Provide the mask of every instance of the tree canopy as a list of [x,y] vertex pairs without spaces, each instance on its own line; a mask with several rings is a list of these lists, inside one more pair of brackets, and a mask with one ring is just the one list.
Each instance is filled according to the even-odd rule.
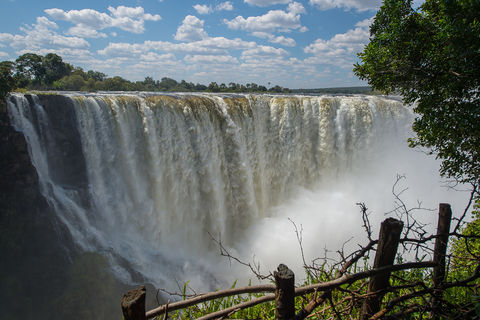
[[258,85],[254,83],[242,84],[230,83],[228,87],[225,83],[211,82],[209,86],[182,80],[178,82],[172,78],[162,77],[160,82],[147,75],[143,81],[130,81],[119,76],[109,77],[104,73],[92,70],[85,71],[80,67],[76,67],[63,61],[62,57],[54,53],[49,53],[44,56],[33,53],[25,53],[14,61],[6,61],[0,62],[0,99],[4,99],[8,92],[18,88],[41,90],[93,91],[165,91],[188,92],[199,91],[222,92],[280,92],[287,93],[291,91],[287,88],[283,88],[277,85],[268,89],[264,86]]
[[14,63],[9,61],[4,61],[0,62],[0,99],[3,99],[8,93],[10,91],[16,86],[16,81],[13,75],[13,69]]
[[377,13],[370,28],[370,42],[359,55],[360,62],[354,66],[355,74],[369,83],[373,88],[387,93],[396,92],[403,96],[405,103],[414,104],[414,110],[417,115],[413,125],[417,137],[410,139],[411,146],[425,147],[430,153],[435,154],[442,162],[440,171],[442,175],[463,182],[469,182],[478,188],[480,179],[480,17],[480,0],[426,0],[424,4],[417,9],[412,8],[412,0],[384,0],[383,5]]

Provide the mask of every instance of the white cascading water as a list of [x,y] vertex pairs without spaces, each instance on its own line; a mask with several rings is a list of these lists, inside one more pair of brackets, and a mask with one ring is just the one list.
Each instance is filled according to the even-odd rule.
[[[125,281],[131,281],[128,270],[134,270],[159,287],[171,286],[174,279],[191,282],[192,286],[209,288],[224,280],[233,282],[219,270],[230,265],[218,256],[218,250],[210,236],[218,238],[238,256],[249,260],[253,254],[270,269],[281,262],[301,265],[298,246],[289,217],[304,228],[304,246],[309,257],[321,256],[326,245],[337,246],[361,229],[360,215],[354,203],[362,201],[382,213],[388,210],[391,200],[388,196],[396,174],[411,170],[421,188],[432,188],[425,179],[438,186],[437,163],[407,148],[405,139],[411,135],[412,112],[397,100],[371,96],[294,96],[179,94],[173,95],[119,94],[63,94],[73,110],[73,128],[63,129],[78,132],[80,144],[76,154],[83,159],[87,184],[82,188],[63,185],[53,177],[56,167],[51,163],[66,163],[70,159],[63,159],[66,152],[50,129],[55,120],[48,104],[41,105],[39,96],[15,94],[9,98],[8,108],[15,128],[24,133],[29,145],[32,161],[38,172],[43,193],[79,245],[85,250],[102,252],[110,259],[116,274]],[[450,200],[434,198],[432,205]]]

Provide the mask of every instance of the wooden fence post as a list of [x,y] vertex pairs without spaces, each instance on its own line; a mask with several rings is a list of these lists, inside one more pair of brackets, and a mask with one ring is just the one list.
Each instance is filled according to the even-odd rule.
[[441,290],[437,290],[445,279],[445,269],[447,245],[449,237],[449,233],[452,215],[451,206],[446,203],[439,203],[439,212],[437,228],[437,236],[434,247],[434,254],[433,261],[437,263],[433,270],[433,274],[434,296],[432,300],[432,307],[434,312],[441,309]]
[[[374,268],[376,268],[393,265],[397,250],[401,233],[403,226],[403,222],[393,218],[389,218],[382,222],[379,235],[379,240],[374,262]],[[374,314],[379,311],[383,294],[378,294],[370,297],[366,298],[362,306],[359,319],[364,320],[369,319]],[[385,272],[371,277],[368,286],[368,293],[376,292],[387,288],[389,285],[390,272]]]
[[280,264],[274,274],[276,286],[275,294],[276,320],[290,320],[294,318],[295,314],[295,279],[293,271],[289,269],[286,265]]
[[146,320],[146,311],[145,306],[146,290],[145,286],[141,286],[141,287],[131,290],[124,294],[122,299],[121,304],[124,320]]

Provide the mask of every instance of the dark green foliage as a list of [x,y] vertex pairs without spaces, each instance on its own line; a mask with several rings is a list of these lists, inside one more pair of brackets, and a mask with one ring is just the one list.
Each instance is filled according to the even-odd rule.
[[2,100],[3,101],[8,93],[9,92],[16,87],[16,80],[13,73],[14,63],[9,61],[2,61],[4,62],[0,62],[0,100]]
[[25,88],[29,86],[37,86],[41,84],[41,80],[45,73],[45,70],[42,64],[42,56],[35,54],[31,53],[27,53],[18,57],[15,62],[15,66],[16,70],[15,77],[18,83],[19,87]]
[[230,83],[228,87],[223,83],[219,85],[214,81],[208,86],[185,81],[178,82],[172,78],[164,77],[159,81],[147,76],[143,81],[132,82],[119,76],[109,77],[103,73],[91,70],[84,72],[82,68],[73,66],[64,62],[61,57],[54,53],[50,53],[43,57],[32,53],[27,53],[17,58],[14,63],[7,61],[2,62],[1,79],[13,75],[14,84],[10,87],[10,82],[3,80],[0,92],[4,96],[18,85],[18,88],[42,90],[91,91],[101,90],[112,91],[189,92],[199,91],[220,92],[260,92],[289,93],[290,89],[277,86],[268,89],[264,86],[260,86],[254,83],[249,83],[245,85]]
[[87,71],[87,77],[92,79],[96,81],[104,81],[107,77],[107,75],[103,73],[96,71],[91,70]]
[[140,85],[143,85],[146,91],[155,91],[156,89],[156,84],[155,80],[151,77],[145,77],[145,79],[142,84],[141,82]]
[[479,157],[480,147],[480,101],[479,97],[480,73],[480,2],[476,0],[453,1],[445,0],[428,0],[417,10],[412,9],[410,0],[385,0],[370,29],[371,35],[370,42],[359,55],[361,62],[355,65],[354,72],[362,79],[366,79],[373,88],[385,92],[399,92],[407,103],[416,103],[414,111],[419,115],[412,126],[418,137],[409,140],[411,145],[425,147],[442,160],[441,174],[468,183],[479,185],[480,163]]
[[129,91],[133,90],[133,84],[127,80],[123,79],[122,77],[116,76],[112,78],[107,78],[104,82],[104,90],[111,91]]
[[[448,275],[449,281],[463,280],[474,275],[480,254],[478,239],[464,237],[469,236],[478,237],[480,230],[478,211],[478,189],[480,181],[480,1],[476,0],[428,0],[417,10],[413,9],[409,0],[385,0],[370,29],[370,42],[359,55],[361,62],[355,65],[354,72],[362,79],[366,79],[373,88],[387,93],[396,92],[402,95],[405,102],[414,104],[414,110],[418,115],[413,125],[417,137],[410,139],[410,145],[423,147],[443,161],[439,172],[444,176],[472,184],[477,190],[477,210],[472,220],[462,232],[464,236],[453,240],[452,250],[453,254],[451,269]],[[467,310],[474,310],[480,303],[474,288],[456,287],[445,291],[445,299],[456,305],[464,305]]]
[[63,62],[61,57],[53,53],[48,53],[50,54],[45,55],[42,60],[42,64],[44,72],[43,79],[43,83],[48,86],[49,85],[65,76],[69,75],[71,71],[71,66]]
[[177,81],[173,79],[167,77],[163,77],[158,85],[159,89],[162,91],[168,91],[177,86]]
[[[480,234],[480,198],[477,198],[474,205],[474,209],[472,213],[472,221],[466,224],[461,232],[462,235],[467,237],[455,238],[452,242],[451,250],[452,254],[451,269],[449,275],[450,281],[456,281],[465,279],[473,275],[479,263],[480,255],[480,240],[478,237]],[[476,303],[478,308],[480,305],[480,297],[474,288],[464,288],[458,289],[454,288],[448,292],[448,299],[454,301],[460,301],[466,304],[471,303]]]
[[55,89],[71,91],[78,91],[82,90],[85,85],[86,84],[84,79],[81,75],[75,74],[74,75],[66,76],[57,81],[53,82],[53,86]]

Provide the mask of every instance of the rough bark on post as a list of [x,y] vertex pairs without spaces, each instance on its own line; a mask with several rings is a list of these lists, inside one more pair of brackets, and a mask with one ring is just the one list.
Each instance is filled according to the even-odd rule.
[[128,291],[123,297],[121,303],[124,320],[146,320],[145,300],[146,296],[146,289],[144,285],[138,288]]
[[[437,263],[437,265],[433,270],[433,283],[435,289],[439,288],[442,283],[445,279],[445,265],[447,246],[451,221],[452,213],[450,205],[446,203],[439,203],[439,213],[437,229],[437,237],[435,243],[434,250],[434,254],[433,261]],[[432,302],[432,306],[435,311],[441,308],[441,290],[435,290],[434,293],[435,293]]]
[[290,320],[294,318],[295,314],[295,297],[294,274],[285,264],[280,264],[274,274],[275,281],[276,285],[275,297],[276,317],[277,320]]
[[[374,262],[374,268],[376,268],[393,265],[397,250],[401,233],[403,226],[403,222],[393,218],[389,218],[382,222],[379,235],[379,240]],[[361,320],[369,319],[374,314],[379,311],[383,295],[377,294],[366,299],[363,304],[360,315]],[[368,293],[376,292],[387,288],[389,285],[390,272],[385,272],[371,277],[368,286]]]

